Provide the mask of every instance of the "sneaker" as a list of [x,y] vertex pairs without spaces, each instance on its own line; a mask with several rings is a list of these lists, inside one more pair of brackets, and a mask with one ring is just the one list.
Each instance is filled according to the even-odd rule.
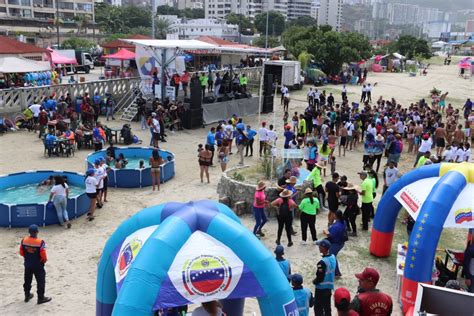
[[50,297],[44,297],[40,299],[38,299],[37,304],[41,304],[46,303],[52,300],[52,298]]
[[25,296],[24,302],[26,303],[30,301],[34,296],[31,292],[30,294],[26,295]]
[[313,244],[316,245],[318,240],[314,240],[316,241],[313,241]]
[[290,247],[292,247],[293,243],[294,242],[289,242],[287,246]]
[[257,232],[256,234],[253,235],[258,239],[262,238],[261,237]]
[[307,241],[303,240],[300,242],[301,245],[306,246],[307,245]]
[[258,234],[262,237],[266,236],[265,235],[260,229],[257,233]]
[[276,240],[276,244],[279,245],[280,245],[280,240]]

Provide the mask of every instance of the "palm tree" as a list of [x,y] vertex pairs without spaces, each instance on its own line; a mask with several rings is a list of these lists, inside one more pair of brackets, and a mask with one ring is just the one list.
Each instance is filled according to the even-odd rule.
[[157,39],[166,39],[166,35],[169,33],[170,29],[170,22],[166,19],[157,19],[156,22],[155,26],[155,30],[156,34],[155,34]]
[[87,33],[88,26],[91,20],[91,18],[89,15],[85,14],[86,15],[78,15],[74,17],[76,24],[77,28],[77,32],[78,34],[83,33],[81,32]]

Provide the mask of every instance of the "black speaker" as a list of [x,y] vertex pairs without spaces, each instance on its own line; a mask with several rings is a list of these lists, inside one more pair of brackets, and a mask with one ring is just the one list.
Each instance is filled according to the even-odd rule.
[[273,112],[273,108],[274,98],[272,95],[268,96],[265,95],[263,98],[262,111],[262,113],[268,113]]
[[190,108],[189,110],[184,113],[183,127],[186,129],[193,129],[198,128],[203,126],[203,109],[201,108],[198,109],[194,108]]
[[195,79],[196,80],[191,80],[190,87],[190,95],[191,93],[190,100],[190,104],[191,108],[201,108],[202,106],[202,92],[199,80]]
[[263,92],[264,96],[274,95],[273,82],[273,75],[271,74],[266,74],[264,77]]

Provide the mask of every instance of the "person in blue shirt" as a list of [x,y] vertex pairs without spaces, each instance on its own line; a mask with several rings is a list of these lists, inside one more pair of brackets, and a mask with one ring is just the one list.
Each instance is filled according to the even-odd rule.
[[212,127],[208,133],[207,136],[206,144],[209,146],[209,150],[210,150],[212,154],[210,164],[210,166],[213,166],[213,161],[215,149],[216,139],[215,135],[216,133],[216,128],[214,127]]
[[51,97],[47,100],[45,105],[47,110],[52,114],[52,113],[56,112],[56,107],[57,103],[56,100],[53,99],[53,96],[49,96]]
[[291,266],[290,261],[286,259],[283,257],[284,253],[284,247],[281,245],[277,245],[274,251],[276,258],[276,260],[282,271],[287,278],[289,280],[290,280],[291,272]]
[[239,166],[240,165],[244,165],[244,149],[247,143],[248,143],[248,139],[243,130],[239,128],[237,128],[236,144],[238,149],[238,153],[240,156]]
[[[341,249],[344,247],[345,241],[347,241],[347,232],[345,223],[342,211],[338,210],[335,214],[336,218],[335,217],[335,222],[331,225],[327,231],[325,230],[324,232],[328,239],[331,243],[329,250],[329,254],[334,255],[335,258]],[[340,277],[342,276],[340,272],[339,267],[337,260],[336,261],[335,276]]]
[[219,124],[217,127],[215,135],[215,138],[218,151],[220,150],[220,148],[223,144],[224,139],[224,135],[222,125]]
[[334,286],[335,273],[336,261],[335,256],[329,253],[329,250],[331,246],[331,242],[327,239],[324,239],[317,242],[322,258],[317,265],[316,277],[313,281],[315,288],[315,295],[314,312],[316,316],[331,316],[331,297]]
[[314,306],[314,299],[311,290],[303,287],[303,277],[299,274],[292,274],[291,277],[291,283],[297,306],[299,314],[299,316],[309,316],[309,308]]
[[289,143],[292,141],[295,134],[291,131],[291,127],[290,125],[286,125],[285,128],[284,136],[285,140],[284,143],[284,147],[285,149],[289,149]]
[[[256,131],[252,129],[250,125],[247,125],[246,129],[247,139],[248,139],[246,147],[246,152],[245,157],[249,157],[248,156],[252,157],[253,155],[253,150],[254,138],[257,133]],[[250,154],[249,156],[249,152],[250,150]]]

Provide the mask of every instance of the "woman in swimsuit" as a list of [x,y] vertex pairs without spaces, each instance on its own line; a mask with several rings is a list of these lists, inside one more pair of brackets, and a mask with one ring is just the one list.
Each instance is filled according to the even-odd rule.
[[163,163],[163,160],[159,154],[159,153],[158,149],[154,149],[152,152],[152,156],[150,157],[149,162],[151,169],[153,191],[155,191],[155,184],[157,187],[158,192],[160,189],[160,184],[161,180],[160,173],[161,172],[160,167]]
[[224,140],[219,150],[218,155],[221,167],[222,172],[225,172],[227,165],[229,161],[229,149],[227,140]]
[[198,155],[198,160],[200,168],[200,173],[201,183],[203,183],[203,177],[204,173],[206,174],[207,182],[208,183],[210,183],[209,176],[209,168],[211,161],[212,153],[209,148],[211,148],[206,143],[205,148],[205,149],[200,151]]

